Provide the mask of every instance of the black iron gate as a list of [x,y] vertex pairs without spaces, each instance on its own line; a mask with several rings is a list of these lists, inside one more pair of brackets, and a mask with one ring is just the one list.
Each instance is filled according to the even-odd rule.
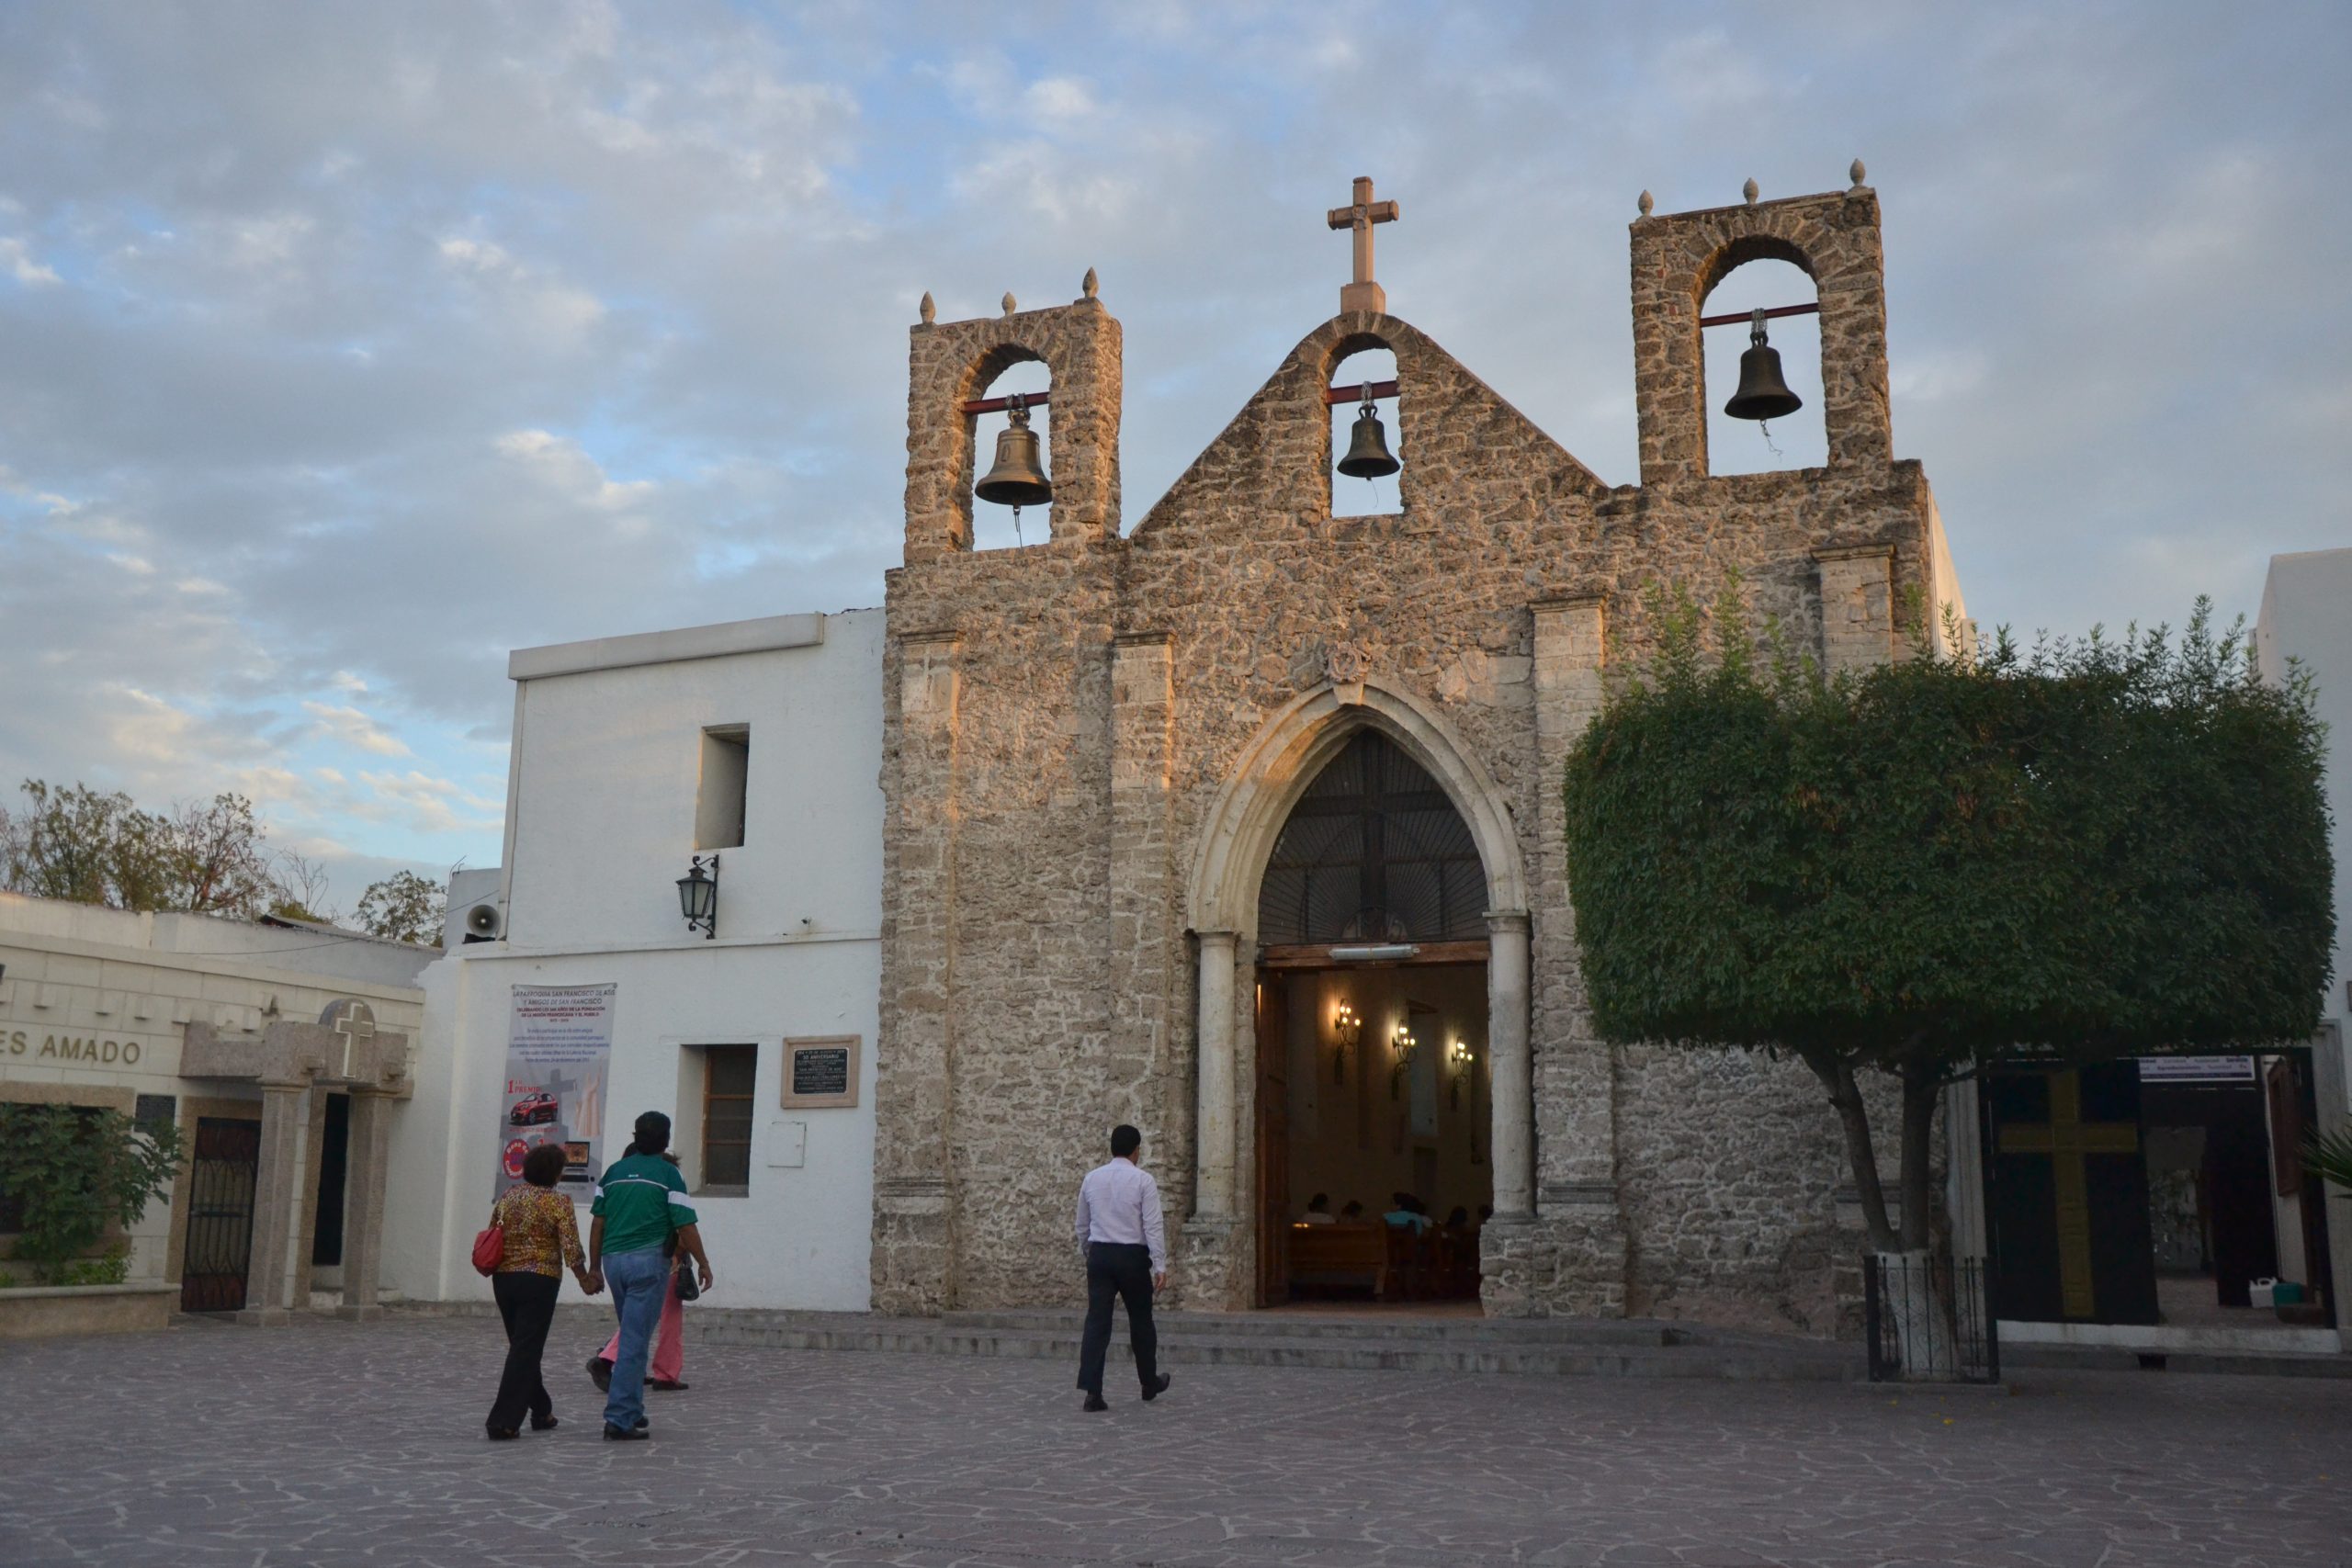
[[1905,1381],[1996,1382],[2000,1381],[1998,1334],[1992,1306],[1994,1280],[1988,1259],[1868,1253],[1863,1256],[1868,1376],[1871,1382]]
[[252,1236],[260,1134],[259,1122],[199,1117],[188,1178],[190,1191],[188,1228],[183,1260],[182,1310],[193,1312],[237,1311],[245,1305]]

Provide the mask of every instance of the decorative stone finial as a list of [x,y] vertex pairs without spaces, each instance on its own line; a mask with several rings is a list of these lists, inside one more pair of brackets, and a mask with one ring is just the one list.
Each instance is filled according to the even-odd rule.
[[1652,193],[1645,188],[1640,194],[1637,199],[1637,208],[1641,216],[1647,217],[1652,214],[1655,203]]
[[1082,297],[1088,300],[1097,299],[1099,292],[1099,283],[1096,269],[1090,265],[1085,274],[1082,282]]
[[1746,205],[1754,206],[1758,199],[1759,188],[1757,181],[1751,176],[1745,183],[1742,188]]
[[919,312],[921,322],[925,325],[934,324],[936,317],[936,306],[932,293],[926,289],[920,302]]
[[1015,313],[1017,309],[1016,301],[1012,293],[1008,290],[1002,297],[1001,303],[1003,314],[1008,317]]
[[1861,187],[1865,182],[1866,171],[1863,161],[1858,157],[1849,165],[1849,175],[1852,186],[1856,188]]

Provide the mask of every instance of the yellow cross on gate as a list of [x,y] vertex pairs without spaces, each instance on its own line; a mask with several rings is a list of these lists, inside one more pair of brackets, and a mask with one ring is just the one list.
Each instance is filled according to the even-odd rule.
[[2086,1157],[2093,1155],[2135,1153],[2139,1146],[2136,1123],[2082,1122],[2080,1072],[2065,1068],[2049,1074],[2050,1122],[2046,1125],[2003,1125],[1998,1143],[2004,1154],[2045,1155],[2052,1156],[2062,1310],[2067,1318],[2088,1319],[2096,1314],[2091,1251]]

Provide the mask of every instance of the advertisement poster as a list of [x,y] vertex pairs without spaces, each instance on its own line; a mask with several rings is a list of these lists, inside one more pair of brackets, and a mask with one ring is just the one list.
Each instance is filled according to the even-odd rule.
[[567,1163],[559,1189],[584,1198],[603,1167],[601,1142],[608,1078],[615,983],[563,987],[514,986],[503,1095],[499,1099],[499,1165],[494,1191],[501,1193],[521,1180],[525,1158],[533,1145],[552,1143],[564,1148]]

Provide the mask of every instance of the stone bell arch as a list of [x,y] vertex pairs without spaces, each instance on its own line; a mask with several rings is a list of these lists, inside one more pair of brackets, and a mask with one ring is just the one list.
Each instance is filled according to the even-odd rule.
[[1249,1214],[1238,1162],[1241,1110],[1238,1087],[1252,1009],[1245,976],[1254,972],[1260,888],[1276,840],[1306,789],[1352,738],[1369,728],[1388,738],[1440,783],[1470,832],[1487,878],[1488,1021],[1493,1202],[1498,1219],[1521,1219],[1533,1213],[1533,1091],[1532,1066],[1529,881],[1503,791],[1450,725],[1419,698],[1344,666],[1327,682],[1299,696],[1272,716],[1246,745],[1205,815],[1187,880],[1186,919],[1197,947],[1193,1213],[1185,1228],[1192,1272],[1223,1305],[1239,1304],[1246,1298]]

